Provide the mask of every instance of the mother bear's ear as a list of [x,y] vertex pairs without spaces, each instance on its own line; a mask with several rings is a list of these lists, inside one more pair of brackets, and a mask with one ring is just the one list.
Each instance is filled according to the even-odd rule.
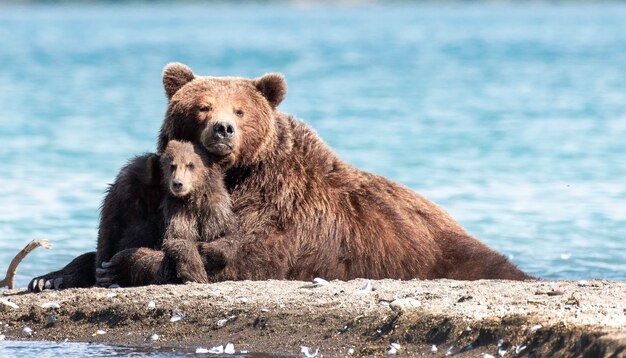
[[286,82],[282,74],[274,73],[270,73],[258,78],[253,81],[254,86],[259,90],[268,101],[272,108],[277,107],[281,103],[284,98],[286,94],[287,87]]
[[170,63],[165,66],[163,73],[163,83],[164,87],[168,100],[183,86],[194,79],[195,77],[191,69],[187,66],[181,63]]

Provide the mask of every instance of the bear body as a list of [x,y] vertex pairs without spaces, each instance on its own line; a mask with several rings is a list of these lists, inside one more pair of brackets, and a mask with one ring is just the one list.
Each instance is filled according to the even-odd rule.
[[174,263],[177,278],[184,282],[193,282],[208,283],[208,278],[204,262],[197,249],[197,242],[210,242],[231,233],[234,220],[232,212],[230,197],[224,185],[221,167],[210,162],[204,149],[190,143],[171,140],[161,155],[161,169],[163,177],[163,185],[167,190],[162,206],[165,223],[165,230],[162,247],[166,257]]
[[[471,236],[441,208],[402,185],[355,168],[339,159],[311,128],[299,120],[276,109],[286,95],[286,85],[282,75],[270,74],[255,79],[207,77],[197,76],[184,64],[170,64],[164,69],[163,82],[169,104],[159,136],[158,151],[162,154],[170,140],[189,141],[204,148],[209,159],[223,168],[226,188],[229,192],[234,216],[237,221],[237,232],[209,242],[199,242],[197,248],[211,281],[251,279],[288,279],[309,280],[317,276],[332,279],[372,278],[419,279],[451,278],[464,280],[485,279],[523,280],[532,278],[521,271],[504,257]],[[166,260],[162,251],[150,249],[149,245],[131,253],[119,252],[105,266],[130,267],[145,281],[161,282]]]

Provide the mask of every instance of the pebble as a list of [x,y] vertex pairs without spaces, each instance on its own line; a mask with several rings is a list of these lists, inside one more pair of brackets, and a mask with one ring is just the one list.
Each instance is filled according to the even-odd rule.
[[149,336],[148,339],[152,341],[156,341],[159,340],[160,336],[157,334],[153,334]]
[[23,333],[30,336],[31,334],[32,336],[33,330],[29,327],[25,327],[22,329],[22,333]]
[[368,280],[364,286],[357,290],[357,293],[360,294],[366,294],[372,292],[373,287],[372,285],[372,281],[370,280]]
[[16,304],[5,299],[0,299],[0,303],[1,303],[12,308],[17,309],[20,307]]
[[499,348],[497,352],[500,357],[503,357],[508,351],[505,349]]
[[153,301],[149,301],[147,305],[148,308],[151,309],[155,309],[156,307],[156,303]]
[[50,308],[59,309],[61,307],[59,303],[57,302],[46,302],[42,304],[41,307],[45,309]]
[[437,346],[436,345],[432,345],[431,350],[432,353],[436,353],[438,350]]
[[589,283],[589,281],[585,280],[579,280],[578,282],[577,280],[577,285],[583,287],[588,285]]
[[240,354],[247,354],[250,352],[246,350],[242,350],[241,349]]
[[5,339],[5,335],[0,335],[0,341]]
[[417,300],[413,298],[401,298],[395,300],[390,303],[390,307],[395,310],[404,310],[416,308],[420,307],[422,305],[421,301]]
[[355,351],[354,348],[350,347],[352,348],[349,348],[347,352],[351,355],[354,354]]
[[521,346],[516,346],[515,350],[516,354],[518,354],[527,348],[527,346],[525,345]]
[[209,353],[209,350],[205,348],[196,348],[196,349],[195,353],[198,354],[204,354]]
[[224,353],[227,354],[235,354],[235,351],[234,344],[229,342],[224,349]]
[[53,325],[57,322],[57,318],[53,315],[47,317],[47,322],[49,325]]
[[93,334],[91,335],[94,336],[102,335],[106,334],[106,331],[102,330],[98,330]]
[[176,322],[182,320],[185,316],[185,314],[181,313],[176,313],[172,315],[170,319],[171,322]]
[[115,293],[110,293],[105,296],[108,298],[113,298],[117,296],[117,294]]
[[239,297],[239,302],[243,304],[247,303],[248,301],[249,300],[245,297],[241,297],[240,299]]
[[317,277],[312,280],[313,284],[318,287],[323,286],[327,286],[331,284],[326,280],[318,277]]
[[530,326],[530,331],[533,332],[542,328],[542,325],[540,324],[536,324],[531,327]]
[[484,353],[483,358],[495,358],[493,355],[486,353]]
[[301,346],[301,353],[303,353],[306,357],[310,358],[317,357],[319,350],[319,348],[313,353],[310,352],[310,348],[306,346]]
[[390,347],[387,351],[387,354],[390,355],[395,355],[400,350],[401,346],[397,343],[391,343]]
[[218,327],[222,327],[226,324],[228,320],[226,319],[221,319],[217,321],[216,324]]
[[219,345],[211,348],[207,351],[207,353],[216,354],[222,354],[224,353],[224,349],[223,345]]

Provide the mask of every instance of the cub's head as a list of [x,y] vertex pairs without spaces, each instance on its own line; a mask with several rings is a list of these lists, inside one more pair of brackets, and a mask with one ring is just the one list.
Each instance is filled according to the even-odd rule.
[[163,151],[168,141],[172,139],[189,141],[201,144],[209,153],[228,165],[253,163],[259,159],[260,154],[275,138],[275,110],[284,98],[286,93],[286,82],[281,74],[268,74],[256,79],[196,76],[188,66],[173,62],[165,67],[163,77],[164,88],[169,101],[167,112],[161,131],[159,141],[159,151]]
[[167,145],[161,156],[161,169],[164,184],[172,195],[181,198],[193,193],[195,189],[201,186],[207,179],[207,172],[209,169],[209,165],[202,150],[187,142],[183,142],[172,140]]

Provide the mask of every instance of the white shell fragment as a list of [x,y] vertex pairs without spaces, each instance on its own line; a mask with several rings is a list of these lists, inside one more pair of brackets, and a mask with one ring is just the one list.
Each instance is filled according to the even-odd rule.
[[171,322],[176,322],[182,320],[186,315],[182,313],[176,313],[172,315],[170,319]]
[[160,339],[160,336],[157,334],[153,334],[148,337],[148,340],[152,341],[156,341]]
[[153,301],[149,301],[147,305],[148,309],[155,309],[156,307],[156,303]]
[[243,304],[247,303],[248,301],[249,300],[245,297],[241,297],[240,299],[239,297],[239,302]]
[[30,336],[31,334],[32,336],[33,330],[29,327],[25,327],[22,329],[22,333],[23,333]]
[[436,345],[432,345],[431,350],[432,353],[436,353],[438,350],[437,346]]
[[355,351],[354,348],[350,347],[352,348],[349,348],[347,352],[351,355],[354,354]]
[[540,324],[536,324],[531,327],[530,326],[530,331],[533,332],[542,328],[542,325]]
[[316,287],[327,286],[331,284],[326,280],[318,277],[317,277],[313,279],[313,283]]
[[373,287],[372,286],[372,281],[370,280],[368,280],[364,286],[357,290],[357,293],[360,294],[366,294],[372,292]]
[[0,299],[0,303],[1,303],[12,308],[17,309],[20,307],[16,304],[5,299]]
[[240,354],[247,354],[250,353],[246,350],[242,350],[241,349]]
[[228,319],[221,319],[216,322],[217,327],[223,327],[228,321]]
[[235,351],[234,344],[229,342],[224,349],[224,353],[227,354],[235,354]]
[[1,341],[5,339],[5,335],[1,335],[0,333],[0,341]]
[[42,304],[41,303],[41,307],[45,309],[51,308],[55,309],[59,309],[61,307],[59,303],[57,302],[46,302]]
[[404,310],[417,308],[422,306],[421,301],[419,301],[413,298],[401,298],[395,300],[390,303],[390,307],[395,310]]
[[390,344],[390,348],[387,350],[387,354],[389,355],[393,355],[397,354],[397,353],[400,349],[401,348],[400,344],[394,342]]
[[516,346],[515,350],[516,354],[518,354],[527,348],[526,344],[521,346]]
[[198,354],[204,354],[209,353],[209,350],[205,348],[199,348],[201,347],[197,348],[196,349],[195,353]]
[[508,351],[504,349],[500,348],[499,348],[497,352],[500,357],[501,357],[505,356]]
[[495,358],[493,355],[486,353],[485,352],[483,358]]
[[97,330],[96,332],[91,335],[94,336],[102,335],[106,334],[106,331],[102,330]]
[[303,353],[306,357],[310,358],[317,357],[319,350],[319,348],[313,353],[310,352],[310,348],[306,346],[301,346],[301,353]]
[[221,345],[213,347],[208,350],[208,353],[215,354],[222,354],[224,353],[224,349],[223,345]]

